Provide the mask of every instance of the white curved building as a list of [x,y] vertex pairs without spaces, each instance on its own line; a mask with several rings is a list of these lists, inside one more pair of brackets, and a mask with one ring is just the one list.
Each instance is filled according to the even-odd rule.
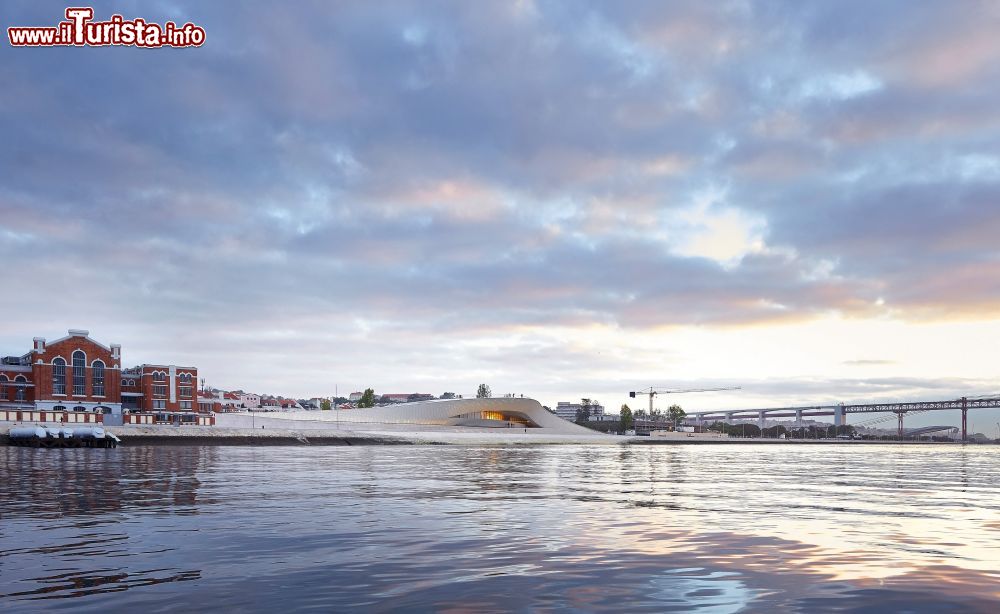
[[536,400],[523,398],[451,399],[408,403],[391,406],[342,410],[298,412],[285,412],[268,415],[268,418],[285,420],[365,425],[401,425],[449,427],[467,427],[471,429],[527,429],[556,434],[579,435],[595,435],[595,432],[565,420],[546,410]]

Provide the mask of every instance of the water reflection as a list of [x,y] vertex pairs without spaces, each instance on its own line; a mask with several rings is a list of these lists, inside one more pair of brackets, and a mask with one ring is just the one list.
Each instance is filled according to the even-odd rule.
[[198,471],[211,471],[218,448],[124,448],[112,450],[94,449],[55,449],[43,451],[4,447],[0,451],[0,497],[4,504],[2,513],[5,520],[26,516],[36,519],[50,519],[78,516],[95,520],[107,518],[106,514],[145,508],[180,514],[198,512]]
[[995,611],[1000,604],[1000,522],[999,453],[989,448],[747,446],[733,447],[618,447],[180,448],[120,448],[116,450],[62,450],[0,449],[0,605],[69,598],[75,607],[136,609],[164,603],[197,604],[200,609],[398,609],[523,610],[788,611],[906,609],[913,611]]

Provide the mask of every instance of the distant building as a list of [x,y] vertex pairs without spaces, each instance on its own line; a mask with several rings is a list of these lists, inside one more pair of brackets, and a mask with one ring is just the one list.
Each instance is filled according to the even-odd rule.
[[433,395],[421,393],[390,393],[381,395],[381,403],[404,403],[431,400],[435,399]]
[[255,409],[260,407],[260,396],[256,394],[248,393],[241,393],[239,396],[240,401],[242,406],[248,409]]
[[360,401],[363,396],[363,392],[352,392],[349,396],[348,398],[349,402],[355,403],[359,401]]
[[197,380],[197,369],[193,367],[180,367],[172,365],[156,365],[144,364],[133,368],[121,370],[121,398],[122,408],[127,411],[149,412],[160,411],[195,411],[195,387]]
[[[575,421],[577,416],[577,411],[582,409],[582,404],[576,403],[565,402],[559,401],[554,412],[561,418],[571,421]],[[605,411],[603,406],[598,404],[592,404],[589,411],[590,420],[599,421],[604,415]]]
[[67,336],[51,342],[42,337],[34,337],[32,350],[23,355],[6,357],[0,360],[0,408],[66,411],[85,411],[120,414],[125,410],[156,411],[197,411],[195,391],[198,376],[197,367],[146,364],[128,369],[121,368],[121,346],[117,344],[105,345],[89,337],[89,330],[70,329]]

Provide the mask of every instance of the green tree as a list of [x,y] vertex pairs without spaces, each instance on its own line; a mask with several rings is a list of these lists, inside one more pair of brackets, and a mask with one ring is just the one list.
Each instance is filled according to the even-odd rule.
[[326,411],[327,411],[331,410],[332,406],[331,401],[328,399],[322,399],[320,405],[320,409]]
[[375,403],[375,394],[373,388],[367,388],[364,392],[361,398],[358,402],[358,408],[369,408],[374,407]]
[[591,400],[588,398],[582,398],[580,407],[576,410],[576,423],[581,424],[589,421],[592,404]]
[[627,404],[622,404],[620,411],[620,428],[623,433],[629,430],[632,430],[634,426],[634,418],[631,410]]
[[678,405],[675,404],[668,407],[667,414],[668,419],[672,422],[675,429],[679,423],[683,420],[687,413]]
[[477,392],[476,398],[492,398],[492,393],[490,388],[487,384],[483,383],[479,385]]

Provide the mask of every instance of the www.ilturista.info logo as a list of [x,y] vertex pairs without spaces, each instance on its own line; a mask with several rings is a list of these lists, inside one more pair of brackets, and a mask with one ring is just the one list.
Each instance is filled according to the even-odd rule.
[[107,21],[93,21],[94,12],[91,7],[70,7],[65,10],[66,21],[60,21],[56,27],[8,27],[7,32],[11,46],[103,46],[116,45],[155,48],[201,46],[205,41],[205,29],[189,22],[180,27],[170,20],[162,25],[147,22],[140,18],[127,20],[117,13]]

